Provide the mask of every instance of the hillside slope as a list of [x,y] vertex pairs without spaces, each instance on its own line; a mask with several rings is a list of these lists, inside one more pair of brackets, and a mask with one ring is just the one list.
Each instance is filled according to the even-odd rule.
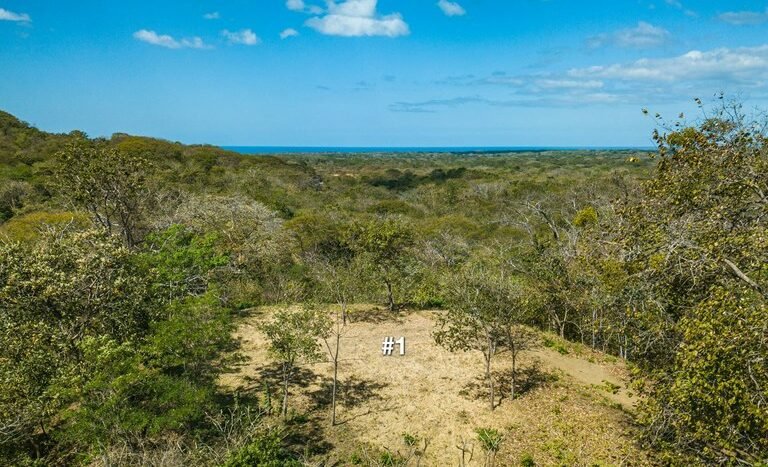
[[[621,385],[622,365],[593,363],[584,358],[542,347],[525,354],[521,365],[522,395],[513,401],[508,398],[509,362],[504,354],[499,355],[495,368],[496,377],[501,382],[502,398],[494,412],[489,411],[483,378],[483,362],[480,353],[451,353],[435,345],[432,336],[435,312],[429,311],[392,315],[385,311],[362,309],[353,315],[342,340],[339,425],[330,427],[328,409],[331,365],[326,362],[303,366],[298,383],[292,389],[290,406],[297,411],[293,428],[298,434],[297,451],[307,447],[312,460],[330,465],[348,463],[352,459],[376,459],[381,450],[404,453],[403,434],[408,433],[428,441],[423,462],[427,465],[458,465],[460,452],[457,446],[465,442],[474,452],[472,465],[482,465],[483,454],[476,441],[475,428],[486,427],[498,429],[506,435],[498,459],[499,465],[514,465],[527,455],[540,465],[646,464],[646,458],[634,447],[629,416],[620,405],[631,406],[631,400],[624,391],[613,395],[611,385]],[[243,322],[238,332],[247,360],[239,373],[226,377],[225,384],[246,391],[262,391],[267,381],[277,388],[276,369],[270,362],[264,338],[257,327],[270,309],[263,309]],[[406,337],[406,354],[384,357],[380,351],[384,336]]]

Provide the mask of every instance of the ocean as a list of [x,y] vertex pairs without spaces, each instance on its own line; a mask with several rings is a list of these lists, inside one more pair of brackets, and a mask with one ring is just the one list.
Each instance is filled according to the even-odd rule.
[[656,148],[648,147],[539,147],[535,146],[485,147],[480,146],[474,147],[308,147],[254,146],[220,146],[224,149],[244,154],[333,154],[356,153],[503,153],[537,152],[556,151],[581,151],[588,150],[611,151],[652,151]]

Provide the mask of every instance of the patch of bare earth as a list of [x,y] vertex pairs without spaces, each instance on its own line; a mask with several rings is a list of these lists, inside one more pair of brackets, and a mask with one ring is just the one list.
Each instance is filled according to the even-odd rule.
[[[333,366],[327,362],[303,366],[298,382],[291,389],[290,407],[305,415],[296,429],[300,434],[293,439],[314,463],[329,465],[347,465],[354,453],[373,456],[376,448],[404,453],[403,432],[429,440],[421,465],[449,466],[459,464],[460,452],[457,446],[465,441],[474,448],[472,465],[483,465],[483,453],[476,440],[475,429],[482,427],[494,428],[504,433],[505,439],[497,458],[497,465],[518,465],[523,455],[530,455],[538,465],[644,465],[649,463],[632,441],[631,418],[621,407],[631,407],[632,401],[623,389],[615,393],[610,384],[622,387],[621,368],[611,368],[541,347],[522,355],[519,396],[512,401],[509,397],[509,357],[504,353],[496,356],[494,371],[502,392],[491,412],[483,372],[483,358],[479,352],[452,353],[436,345],[432,337],[436,312],[393,313],[368,309],[353,312],[342,339],[338,423],[330,427],[330,384]],[[264,309],[244,322],[238,331],[247,360],[238,373],[229,375],[222,383],[246,391],[262,391],[265,381],[273,381],[274,397],[279,397],[274,364],[270,361],[264,336],[258,331],[258,323],[270,313]],[[381,345],[385,336],[405,337],[406,353],[401,357],[396,346],[392,356],[382,356]]]

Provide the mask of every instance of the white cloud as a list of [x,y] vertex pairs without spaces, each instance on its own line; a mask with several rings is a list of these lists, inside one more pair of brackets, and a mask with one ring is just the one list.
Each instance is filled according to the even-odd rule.
[[214,12],[207,13],[203,15],[203,18],[209,20],[216,20],[221,18],[219,17],[221,17],[219,12],[216,11]]
[[324,9],[320,7],[313,5],[308,5],[302,0],[286,0],[286,7],[290,10],[300,12],[313,14],[318,15],[324,13]]
[[298,11],[303,11],[305,8],[305,4],[303,0],[287,0],[286,2],[286,6],[289,10]]
[[670,33],[666,29],[640,21],[636,27],[620,30],[610,34],[602,34],[592,37],[587,40],[587,45],[592,48],[602,47],[608,45],[614,45],[627,48],[649,48],[662,45],[669,39]]
[[746,11],[730,12],[723,13],[718,16],[718,19],[729,24],[741,26],[744,25],[756,25],[768,22],[768,8],[763,12]]
[[567,73],[572,77],[592,79],[596,78],[629,81],[652,81],[665,82],[703,80],[716,80],[720,83],[735,82],[754,85],[758,85],[768,79],[768,44],[756,47],[730,48],[720,48],[704,52],[695,50],[675,57],[655,59],[644,58],[631,63],[572,69]]
[[31,22],[31,18],[28,14],[24,13],[17,13],[7,10],[0,8],[0,21],[26,22]]
[[446,16],[461,16],[466,14],[465,10],[459,3],[448,0],[439,0],[437,4]]
[[386,15],[380,15],[376,13],[377,0],[347,0],[337,4],[332,0],[328,0],[328,11],[326,15],[321,17],[314,17],[307,20],[306,25],[325,35],[352,37],[367,36],[380,36],[395,37],[409,34],[409,28],[399,13],[394,13]]
[[280,33],[280,38],[282,39],[286,39],[292,37],[298,36],[299,32],[296,30],[292,28],[287,28]]
[[[395,102],[389,106],[390,110],[401,112],[433,112],[470,105],[497,107],[549,107],[632,104],[638,107],[658,103],[684,102],[694,96],[701,96],[722,90],[728,95],[747,92],[751,98],[768,99],[768,43],[756,47],[720,48],[703,51],[694,50],[683,54],[659,58],[643,58],[635,61],[549,72],[541,72],[529,75],[507,75],[500,71],[482,77],[472,74],[449,77],[439,81],[430,82],[430,92],[439,92],[443,95],[432,100]],[[459,97],[450,96],[451,88],[464,89]]]
[[598,80],[585,80],[563,79],[538,79],[535,83],[538,87],[546,89],[599,89],[603,87],[604,83]]
[[260,44],[261,40],[251,29],[244,29],[236,32],[225,30],[222,31],[222,35],[227,38],[228,42],[232,44],[250,45],[249,46]]
[[142,29],[134,33],[133,37],[138,40],[144,42],[154,45],[172,49],[188,48],[199,49],[207,49],[211,47],[204,43],[202,39],[198,37],[186,38],[178,40],[169,35],[162,35],[150,30]]

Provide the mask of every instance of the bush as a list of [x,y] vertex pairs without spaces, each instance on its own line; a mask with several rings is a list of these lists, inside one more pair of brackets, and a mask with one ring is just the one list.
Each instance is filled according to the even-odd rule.
[[254,441],[242,448],[232,453],[224,463],[224,467],[251,467],[255,466],[264,467],[301,467],[303,464],[290,456],[290,454],[282,447],[283,436],[282,432],[273,429],[259,437]]

